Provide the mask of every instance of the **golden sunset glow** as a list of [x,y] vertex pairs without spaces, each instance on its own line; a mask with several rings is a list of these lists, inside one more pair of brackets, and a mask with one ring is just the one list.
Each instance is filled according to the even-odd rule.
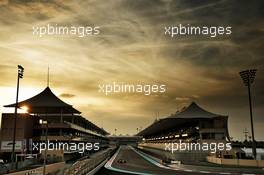
[[27,113],[29,109],[27,106],[22,106],[21,109],[24,113]]
[[[250,128],[248,109],[247,92],[239,76],[238,72],[246,68],[256,67],[258,71],[253,89],[255,126],[257,139],[263,139],[264,88],[263,35],[263,18],[256,12],[249,12],[250,17],[254,18],[250,24],[243,25],[243,16],[234,15],[233,6],[226,1],[219,1],[205,5],[193,6],[183,1],[175,2],[169,0],[153,1],[114,0],[108,1],[97,0],[85,1],[56,0],[54,1],[15,1],[8,3],[0,2],[0,61],[0,100],[1,112],[14,112],[14,109],[4,109],[3,105],[14,103],[16,95],[17,65],[21,64],[25,68],[24,77],[20,81],[20,88],[19,101],[32,97],[42,91],[47,85],[48,66],[50,70],[49,82],[51,90],[64,101],[72,105],[81,112],[83,116],[113,134],[116,127],[118,134],[135,134],[138,128],[144,128],[149,125],[157,118],[162,118],[170,115],[191,102],[195,101],[205,107],[207,110],[229,116],[230,135],[239,139],[243,137],[243,128]],[[178,23],[184,23],[219,25],[229,25],[233,27],[233,32],[230,37],[214,38],[199,37],[173,38],[164,37],[164,26]],[[52,35],[40,37],[32,35],[32,27],[48,24],[94,26],[100,26],[100,34],[96,36],[81,37],[71,36],[58,36]],[[168,87],[166,93],[148,96],[134,93],[122,93],[106,95],[98,92],[100,84],[106,84],[113,82],[155,84],[164,84]],[[218,14],[232,16],[232,20],[219,19]],[[247,37],[243,34],[252,32],[252,36]],[[227,10],[222,10],[220,6],[228,6]],[[213,15],[205,15],[206,12]]]

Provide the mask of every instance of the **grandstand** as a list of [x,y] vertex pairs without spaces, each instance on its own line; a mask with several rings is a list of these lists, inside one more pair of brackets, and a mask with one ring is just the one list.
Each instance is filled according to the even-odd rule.
[[[48,86],[43,91],[36,95],[17,104],[18,109],[19,108],[27,107],[26,113],[18,113],[16,121],[17,124],[16,129],[16,144],[20,146],[16,146],[15,152],[21,154],[31,154],[32,152],[37,154],[40,152],[32,150],[32,143],[36,143],[47,142],[47,140],[51,143],[58,143],[56,142],[67,143],[100,143],[100,148],[104,148],[108,146],[109,141],[107,137],[109,133],[102,128],[99,127],[81,115],[81,112],[76,109],[71,105],[66,103],[54,94]],[[8,160],[10,159],[12,151],[12,141],[14,126],[14,113],[2,113],[2,129],[0,135],[1,146],[0,149],[0,156]],[[64,151],[61,157],[65,160],[80,156],[79,151],[71,152],[67,150],[62,150]],[[16,103],[4,106],[5,107],[15,107]],[[50,156],[55,154],[50,150]],[[49,149],[47,152],[49,156]]]
[[[156,154],[165,155],[162,151],[164,151],[164,147],[165,143],[177,143],[181,142],[188,143],[226,143],[230,140],[228,130],[228,116],[221,115],[209,112],[199,106],[193,101],[188,107],[185,107],[173,114],[168,117],[157,120],[149,126],[137,134],[137,136],[143,136],[143,141],[139,145],[139,147],[148,151]],[[211,152],[195,151],[181,151],[182,155],[173,155],[166,154],[170,159],[185,160],[189,160],[193,158],[197,161],[201,160],[205,160],[206,156]],[[216,152],[221,156],[228,154],[225,150],[222,152]]]
[[185,107],[181,110],[170,116],[156,121],[148,127],[137,134],[139,136],[143,136],[144,140],[147,142],[160,143],[168,141],[176,141],[180,139],[188,141],[196,141],[225,140],[229,140],[228,128],[227,127],[228,116],[225,116],[209,112],[203,109],[194,102],[193,102],[187,107]]

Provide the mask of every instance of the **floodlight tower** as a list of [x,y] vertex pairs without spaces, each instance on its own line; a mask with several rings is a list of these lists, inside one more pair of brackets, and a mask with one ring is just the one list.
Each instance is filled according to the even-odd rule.
[[254,135],[254,127],[253,122],[252,107],[251,90],[251,84],[253,84],[254,80],[256,75],[257,69],[250,69],[248,70],[247,70],[239,72],[240,75],[242,79],[245,86],[248,87],[248,96],[249,100],[250,116],[251,125],[252,139],[252,151],[254,158],[255,160],[257,155],[256,148],[256,143]]
[[21,77],[21,79],[23,78],[24,68],[20,65],[18,65],[18,71],[17,84],[16,99],[15,111],[14,118],[14,124],[13,135],[12,150],[12,155],[11,159],[12,161],[12,165],[13,167],[11,168],[16,168],[15,163],[14,165],[15,161],[15,152],[16,136],[16,127],[17,123],[16,125],[17,115],[18,102],[19,88],[19,81]]

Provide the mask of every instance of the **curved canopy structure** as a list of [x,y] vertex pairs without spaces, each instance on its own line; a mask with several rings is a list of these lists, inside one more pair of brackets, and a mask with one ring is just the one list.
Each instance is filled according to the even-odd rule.
[[159,133],[163,133],[169,130],[173,130],[178,128],[182,128],[184,126],[194,125],[197,123],[204,121],[222,120],[223,120],[226,126],[227,126],[227,122],[228,116],[225,116],[209,112],[199,106],[194,102],[192,102],[188,107],[184,108],[180,111],[166,118],[160,119],[156,121],[152,124],[137,134],[139,136],[149,136],[154,135]]
[[[42,92],[26,100],[22,101],[18,103],[18,107],[20,108],[24,106],[27,106],[28,110],[28,113],[36,113],[34,114],[41,113],[54,113],[73,114],[79,114],[81,113],[70,105],[64,102],[60,99],[53,93],[49,87],[46,87]],[[6,105],[3,107],[14,107],[16,106],[15,102],[14,104]]]
[[174,118],[186,118],[184,119],[191,118],[208,118],[221,117],[222,115],[217,114],[209,112],[199,106],[194,102],[192,102],[187,108],[183,108],[182,111],[178,112],[175,114],[169,117]]

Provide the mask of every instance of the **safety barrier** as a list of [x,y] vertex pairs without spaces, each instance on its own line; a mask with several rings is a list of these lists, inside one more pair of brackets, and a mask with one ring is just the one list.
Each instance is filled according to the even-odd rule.
[[110,148],[105,150],[99,154],[90,158],[89,158],[75,162],[72,166],[64,171],[64,175],[73,175],[71,174],[82,175],[87,174],[94,169],[101,163],[105,160],[109,158],[110,157],[112,152],[113,152],[113,149]]

